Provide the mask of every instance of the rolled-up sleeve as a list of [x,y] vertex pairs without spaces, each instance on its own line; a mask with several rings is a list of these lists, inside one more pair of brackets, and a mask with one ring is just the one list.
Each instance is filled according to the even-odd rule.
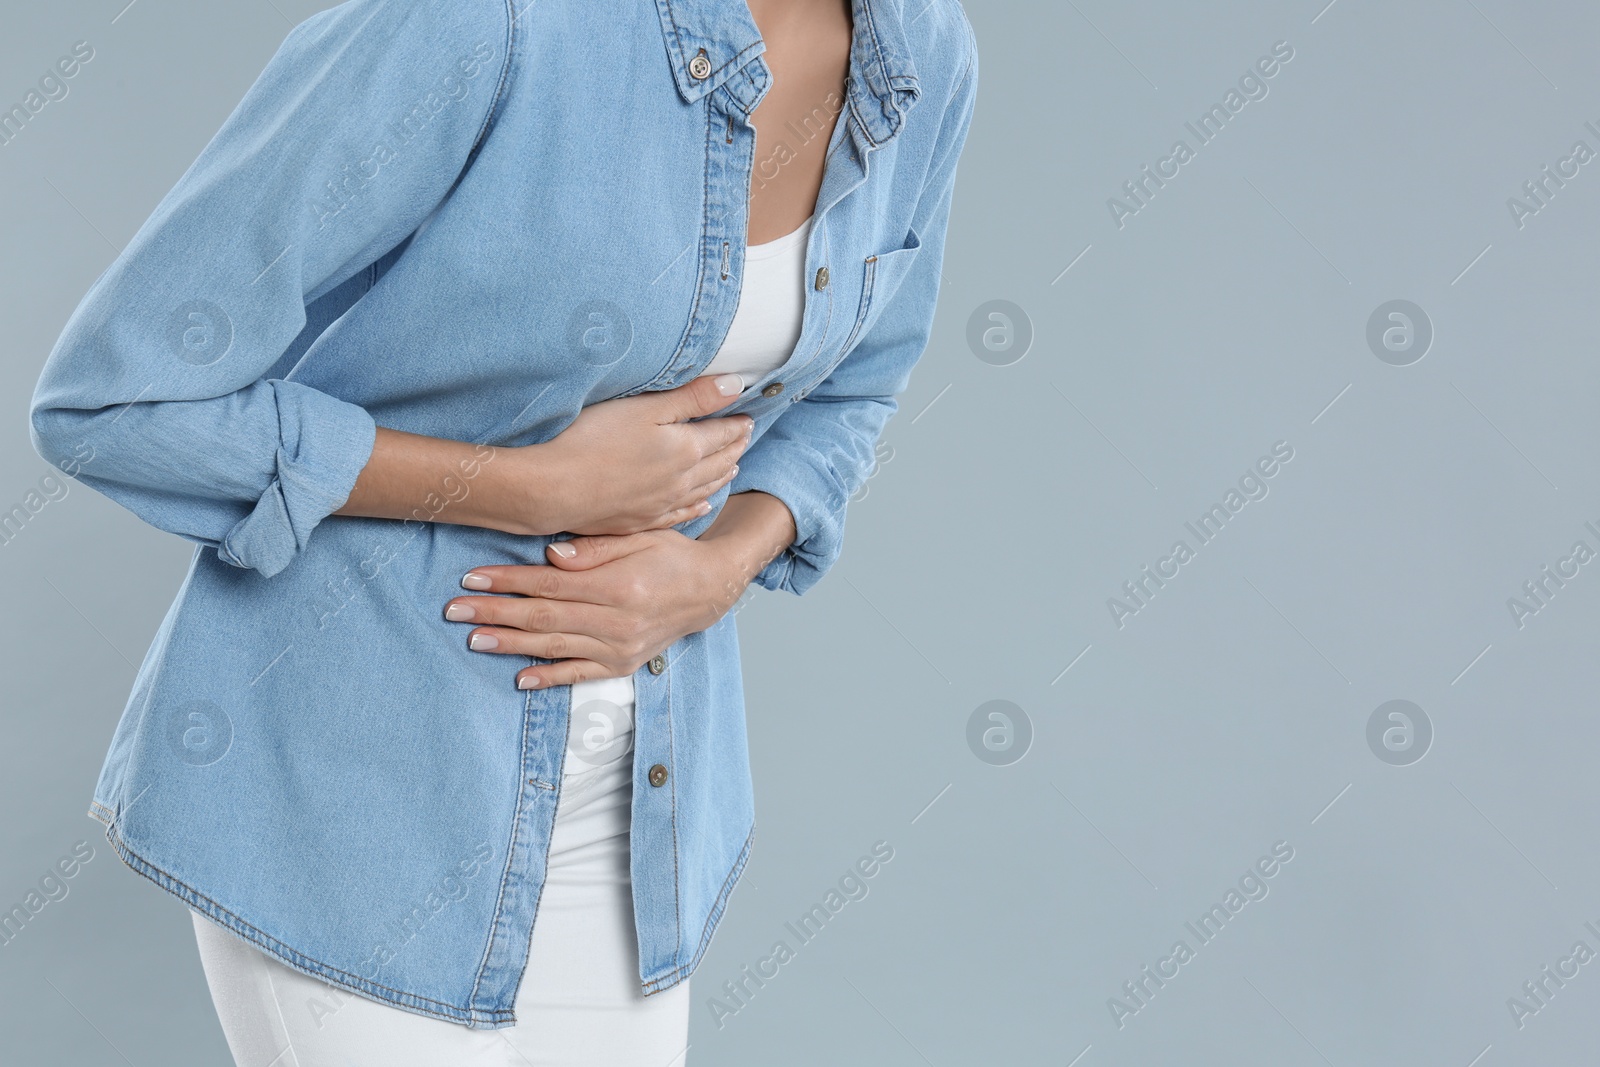
[[306,325],[306,307],[399,244],[448,196],[480,141],[505,85],[512,21],[505,0],[420,4],[399,0],[351,0],[297,24],[209,144],[74,310],[45,365],[29,410],[31,440],[43,457],[159,528],[215,548],[221,560],[271,576],[289,564],[321,521],[344,504],[372,450],[377,427],[364,408],[293,380],[266,378]]
[[969,29],[967,66],[946,108],[927,176],[912,217],[912,232],[921,249],[871,327],[825,380],[785,410],[739,460],[739,469],[729,492],[763,491],[783,500],[793,515],[798,530],[794,541],[753,578],[763,588],[803,594],[825,574],[841,553],[847,503],[872,470],[878,438],[898,406],[896,397],[908,387],[912,370],[928,345],[940,285],[942,260],[958,162],[972,118],[977,88],[977,60]]

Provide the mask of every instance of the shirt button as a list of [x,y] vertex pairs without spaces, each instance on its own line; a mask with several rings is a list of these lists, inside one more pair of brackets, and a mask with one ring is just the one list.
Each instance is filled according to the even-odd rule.
[[815,289],[819,291],[823,290],[828,286],[829,275],[828,268],[825,266],[818,269],[815,278]]
[[648,668],[653,675],[660,675],[666,669],[666,662],[664,656],[658,654],[651,659],[648,663]]
[[688,70],[692,77],[697,80],[704,80],[711,72],[711,64],[703,48],[689,61]]
[[660,787],[666,782],[668,775],[667,769],[664,765],[656,764],[649,769],[648,776],[648,780],[653,787]]
[[779,382],[775,382],[768,385],[762,389],[762,395],[769,398],[777,396],[783,391],[784,387],[783,383]]

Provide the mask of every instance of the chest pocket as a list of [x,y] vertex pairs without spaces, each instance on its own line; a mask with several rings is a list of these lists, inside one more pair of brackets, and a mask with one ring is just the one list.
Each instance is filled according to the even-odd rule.
[[921,247],[920,237],[914,229],[910,229],[902,246],[866,258],[858,310],[848,336],[822,372],[814,376],[804,389],[795,394],[794,400],[803,399],[815,386],[825,380],[832,371],[856,346],[879,316],[901,284]]

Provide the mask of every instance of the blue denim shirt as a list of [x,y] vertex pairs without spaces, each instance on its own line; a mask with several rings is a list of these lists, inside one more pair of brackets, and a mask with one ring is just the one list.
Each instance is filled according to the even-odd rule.
[[[441,610],[477,565],[543,563],[548,539],[428,521],[468,492],[494,448],[548,441],[596,401],[685,384],[711,362],[739,301],[751,186],[776,162],[748,120],[773,80],[748,6],[735,0],[350,0],[296,26],[225,124],[77,307],[46,364],[30,411],[34,445],[47,460],[161,528],[198,544],[189,571],[144,660],[95,789],[91,812],[133,869],[292,967],[361,996],[479,1029],[509,1026],[537,912],[566,749],[571,686],[519,692],[505,658],[472,653]],[[955,0],[853,0],[851,64],[807,247],[804,327],[792,356],[720,413],[752,415],[756,434],[735,479],[683,533],[699,535],[731,492],[766,491],[789,505],[798,536],[755,580],[803,594],[839,555],[847,500],[870,472],[875,444],[929,338],[958,157],[971,119],[978,70],[972,28]],[[643,992],[681,982],[700,961],[751,849],[754,819],[736,631],[731,614],[637,673],[631,868]],[[336,516],[370,454],[377,425],[485,446],[405,522]],[[792,147],[826,124],[768,131]]]

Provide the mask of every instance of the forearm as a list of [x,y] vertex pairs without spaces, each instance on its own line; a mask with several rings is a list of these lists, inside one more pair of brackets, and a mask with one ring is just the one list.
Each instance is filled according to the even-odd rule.
[[562,432],[549,441],[514,447],[477,445],[378,427],[370,456],[337,515],[427,521],[480,527],[523,536],[547,536],[569,531],[578,534],[622,534],[676,526],[709,512],[709,497],[729,483],[754,425],[748,416],[702,419],[727,406],[744,386],[737,374],[698,378],[678,388],[604,401],[584,408]]
[[504,505],[509,484],[514,479],[533,478],[521,449],[498,448],[425,436],[379,427],[370,459],[360,473],[347,501],[334,514],[343,516],[418,520],[466,525],[520,534],[547,532],[513,519]]
[[752,580],[769,562],[793,543],[796,536],[796,526],[793,515],[781,499],[763,491],[748,491],[730,495],[715,520],[696,540],[719,549],[718,557],[726,566],[725,588],[721,590],[729,606],[737,599]]

